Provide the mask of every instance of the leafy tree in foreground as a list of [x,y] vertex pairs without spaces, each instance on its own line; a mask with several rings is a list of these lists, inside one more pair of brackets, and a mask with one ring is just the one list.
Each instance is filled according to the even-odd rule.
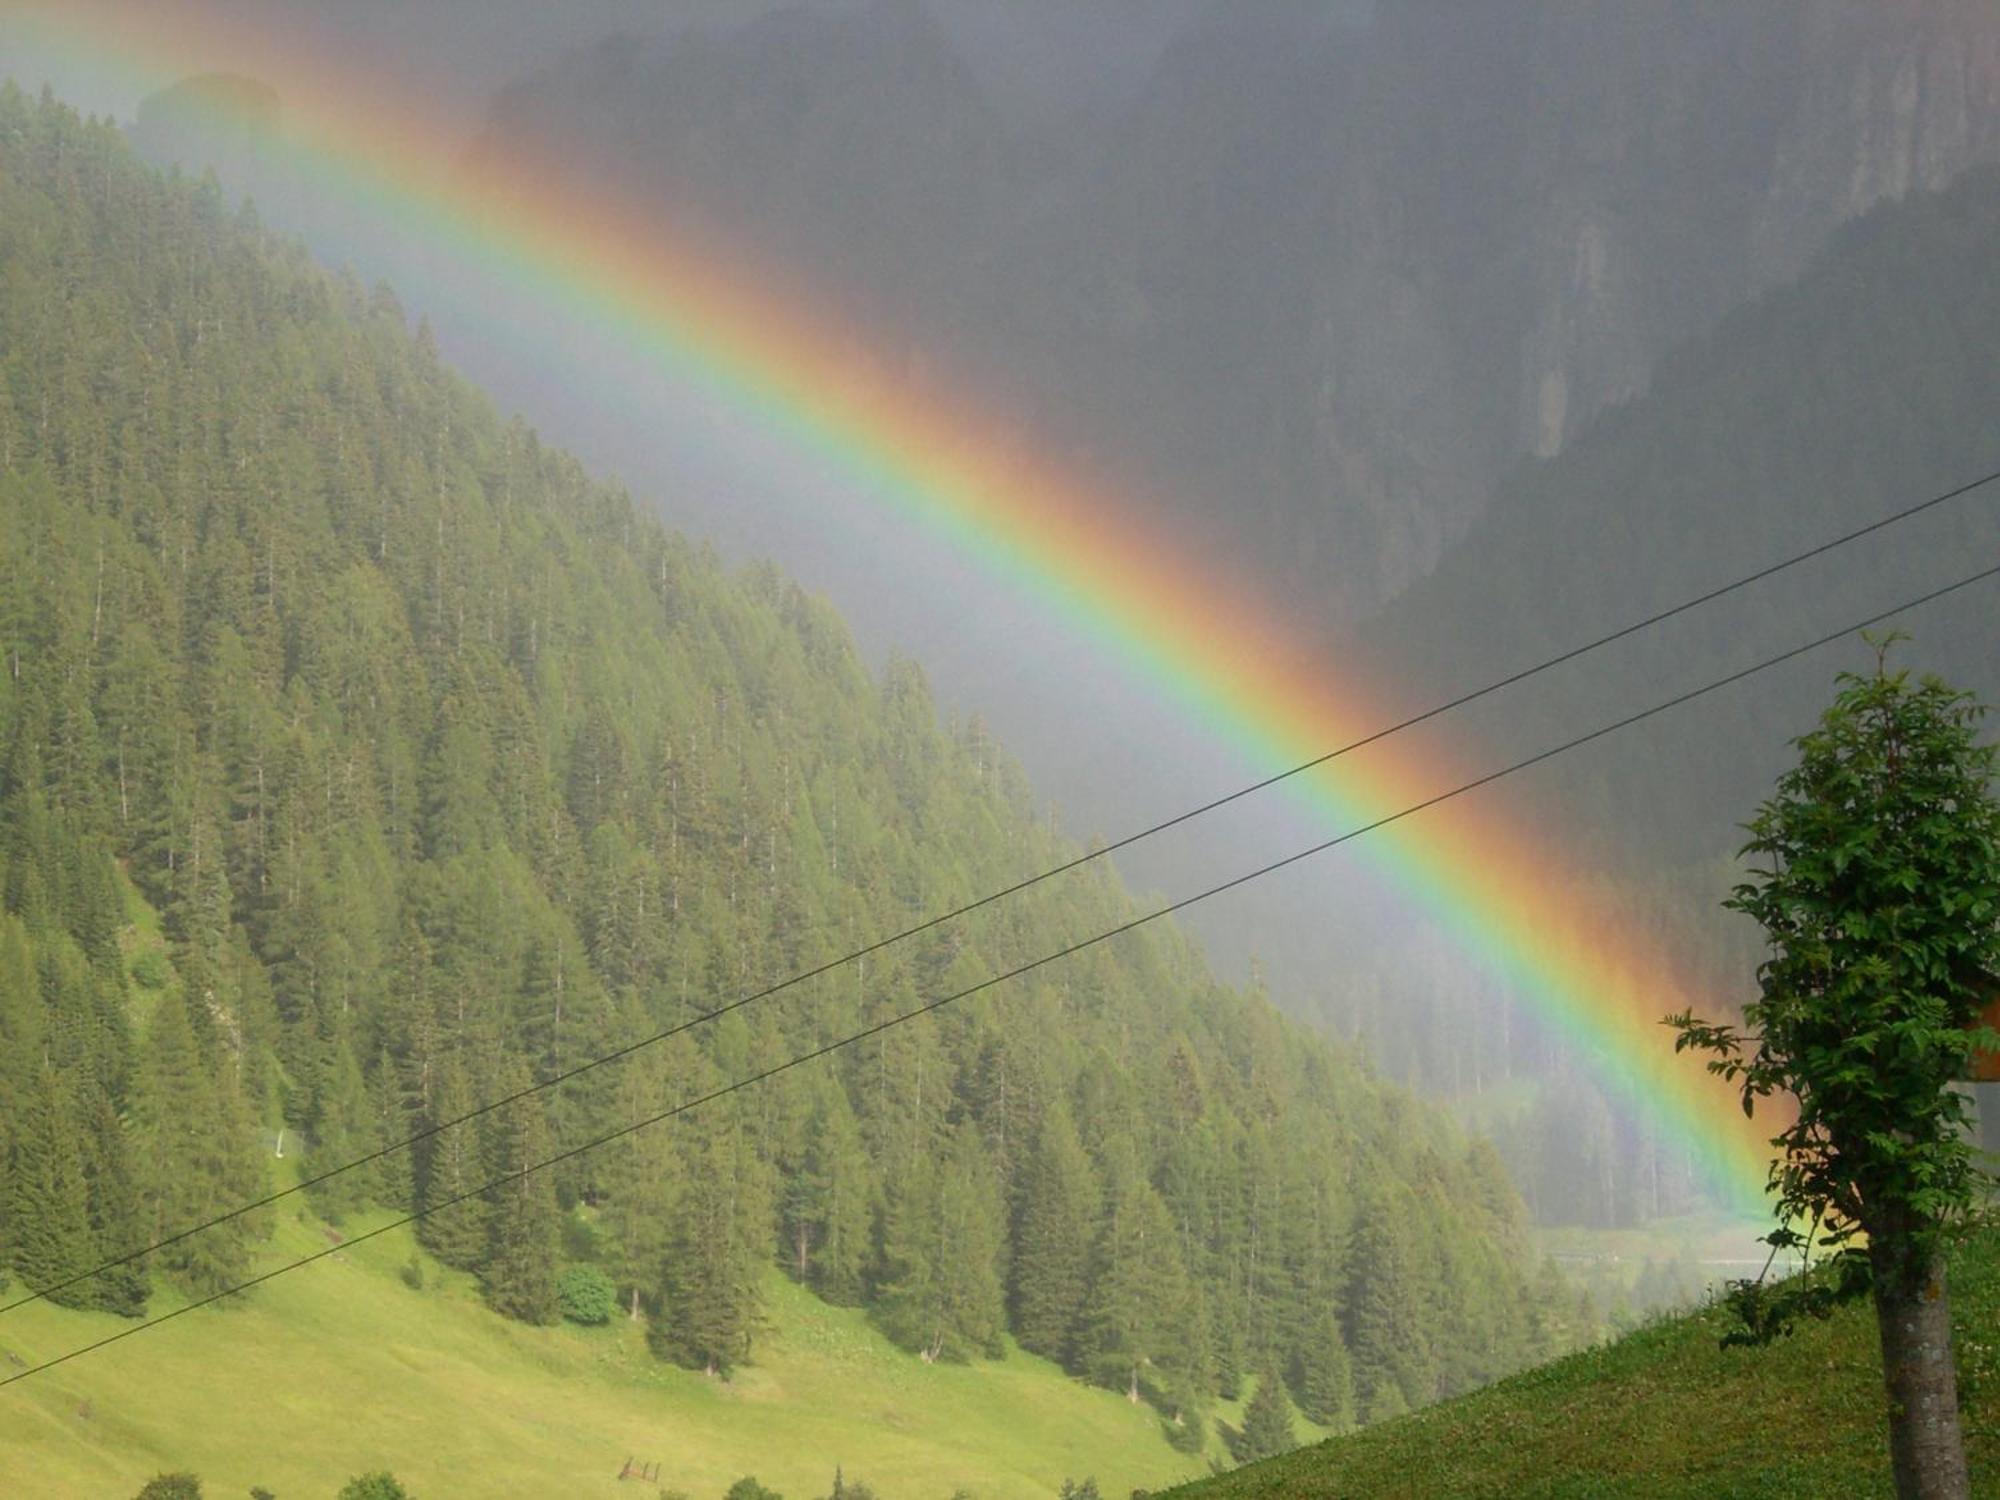
[[135,1496],[135,1500],[201,1500],[202,1488],[198,1477],[190,1473],[160,1474],[148,1482]]
[[1796,1097],[1798,1116],[1774,1141],[1778,1228],[1765,1238],[1776,1250],[1834,1246],[1830,1274],[1769,1289],[1748,1283],[1735,1296],[1748,1328],[1735,1339],[1759,1344],[1873,1286],[1888,1395],[1891,1456],[1899,1496],[1958,1497],[1968,1494],[1946,1291],[1947,1233],[1970,1209],[1977,1187],[1963,1096],[1951,1089],[1975,1047],[1995,1039],[1973,1028],[2000,969],[2000,807],[1991,790],[1999,752],[1974,740],[1983,708],[1940,681],[1886,670],[1884,641],[1873,676],[1842,675],[1840,691],[1815,730],[1797,741],[1800,759],[1750,824],[1746,853],[1769,861],[1727,903],[1762,924],[1774,951],[1760,969],[1760,998],[1745,1008],[1745,1032],[1676,1015],[1677,1046],[1713,1053],[1709,1068],[1740,1085],[1746,1111],[1774,1093]]

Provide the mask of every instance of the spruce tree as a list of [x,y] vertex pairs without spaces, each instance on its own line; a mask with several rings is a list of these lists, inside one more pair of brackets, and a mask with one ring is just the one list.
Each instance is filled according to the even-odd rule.
[[1282,1454],[1298,1446],[1284,1385],[1274,1367],[1267,1367],[1257,1380],[1256,1386],[1245,1412],[1244,1424],[1232,1443],[1232,1452],[1239,1462],[1248,1463]]
[[446,1126],[445,1122],[460,1119],[475,1106],[463,1067],[454,1056],[441,1062],[427,1122],[437,1131],[421,1144],[418,1238],[444,1264],[468,1271],[478,1265],[488,1246],[489,1203],[478,1191],[484,1180],[477,1121]]
[[1324,1310],[1311,1326],[1311,1334],[1299,1358],[1300,1370],[1296,1389],[1300,1410],[1316,1424],[1340,1432],[1352,1427],[1354,1398],[1352,1367],[1339,1320],[1330,1308]]
[[1422,1307],[1422,1292],[1406,1209],[1379,1194],[1364,1204],[1349,1249],[1343,1305],[1356,1404],[1362,1421],[1371,1422],[1408,1410],[1430,1399],[1430,1360]]
[[656,1351],[677,1362],[725,1377],[749,1355],[761,1301],[760,1280],[772,1242],[772,1213],[763,1166],[756,1158],[739,1120],[706,1121],[706,1135],[695,1144],[683,1206],[665,1257],[657,1317],[648,1337]]
[[[488,1242],[478,1270],[487,1301],[496,1311],[525,1322],[550,1325],[560,1317],[555,1276],[561,1233],[554,1183],[548,1169],[532,1170],[553,1154],[542,1095],[531,1094],[487,1116],[489,1141],[484,1157],[490,1180],[502,1179],[490,1196],[487,1220]],[[528,1086],[526,1067],[517,1062],[500,1079],[502,1094],[511,1094]]]
[[1110,1147],[1112,1163],[1077,1347],[1078,1363],[1088,1376],[1137,1400],[1148,1387],[1159,1393],[1180,1387],[1187,1348],[1184,1334],[1195,1309],[1172,1222],[1160,1197],[1139,1172],[1131,1142],[1120,1140]]
[[64,1091],[53,1070],[42,1068],[17,1114],[7,1181],[10,1264],[27,1288],[46,1292],[50,1300],[72,1306],[87,1305],[91,1299],[88,1284],[59,1285],[89,1268],[93,1246],[88,1216],[87,1185]]
[[[141,1204],[135,1180],[128,1136],[109,1095],[99,1093],[91,1103],[86,1138],[88,1155],[89,1217],[93,1240],[93,1259],[100,1262],[125,1257],[145,1242]],[[94,1308],[134,1318],[144,1314],[149,1293],[143,1260],[129,1260],[96,1274],[85,1286]]]
[[1089,1285],[1091,1242],[1098,1209],[1095,1177],[1064,1102],[1058,1097],[1045,1111],[1025,1166],[1019,1211],[1016,1217],[1011,1268],[1014,1333],[1024,1348],[1062,1362],[1070,1359]]

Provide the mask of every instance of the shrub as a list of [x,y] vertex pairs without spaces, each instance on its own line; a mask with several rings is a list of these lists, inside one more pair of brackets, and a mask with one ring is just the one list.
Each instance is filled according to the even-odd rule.
[[136,957],[131,964],[130,973],[133,980],[139,987],[149,991],[163,990],[168,978],[168,971],[165,957],[159,949],[148,949]]
[[416,1500],[387,1470],[358,1476],[349,1480],[338,1493],[336,1500]]
[[138,1493],[134,1500],[201,1500],[202,1488],[198,1477],[190,1473],[176,1473],[156,1475]]
[[782,1500],[782,1495],[763,1486],[754,1477],[745,1476],[734,1483],[726,1493],[723,1500]]
[[566,1320],[585,1325],[600,1325],[608,1322],[616,1307],[616,1287],[602,1271],[593,1266],[579,1265],[565,1270],[558,1279],[557,1294],[561,1314]]

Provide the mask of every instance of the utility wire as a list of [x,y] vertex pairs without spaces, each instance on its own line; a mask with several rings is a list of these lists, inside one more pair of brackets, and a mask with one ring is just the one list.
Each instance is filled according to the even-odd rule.
[[120,1341],[470,1199],[507,1186],[538,1172],[760,1083],[1149,924],[1644,721],[1958,591],[2000,575],[1997,564],[1597,728],[1206,889],[1109,928],[948,995],[935,999],[648,1117],[605,1134],[345,1240],[0,1379],[1,1388]]
[[835,958],[488,1102],[363,1155],[228,1210],[75,1275],[0,1304],[0,1315],[132,1262],[405,1149],[520,1100],[557,1087],[584,1074],[799,985],[1322,766],[1763,581],[1778,574],[1973,493],[2000,480],[2000,468],[1973,479],[1455,697],[1323,753]]

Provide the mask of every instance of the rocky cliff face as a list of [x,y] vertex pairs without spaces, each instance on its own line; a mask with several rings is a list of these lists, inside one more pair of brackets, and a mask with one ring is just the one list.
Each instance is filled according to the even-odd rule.
[[1367,611],[1431,568],[1515,459],[1557,452],[1593,414],[1640,391],[1660,354],[1801,268],[1834,228],[1880,201],[2000,157],[2000,4],[1978,0],[1406,0],[1375,6],[1220,6],[1183,28],[1147,81],[1042,122],[988,104],[956,32],[905,0],[862,10],[784,12],[740,33],[588,54],[521,83],[496,108],[481,153],[552,152],[564,169],[598,172],[754,243],[883,350],[885,365],[960,375],[1045,443],[1146,493],[1203,544],[1281,582],[1299,606],[1343,618]]
[[1796,0],[1793,4],[1715,9],[1676,39],[1630,19],[1631,7],[1606,6],[1582,24],[1573,13],[1548,25],[1538,79],[1542,214],[1531,230],[1535,269],[1531,320],[1521,342],[1518,446],[1542,457],[1557,451],[1591,414],[1638,391],[1662,350],[1710,324],[1728,307],[1795,275],[1838,225],[1913,189],[1941,187],[1970,166],[2000,158],[2000,8],[1982,0]]

